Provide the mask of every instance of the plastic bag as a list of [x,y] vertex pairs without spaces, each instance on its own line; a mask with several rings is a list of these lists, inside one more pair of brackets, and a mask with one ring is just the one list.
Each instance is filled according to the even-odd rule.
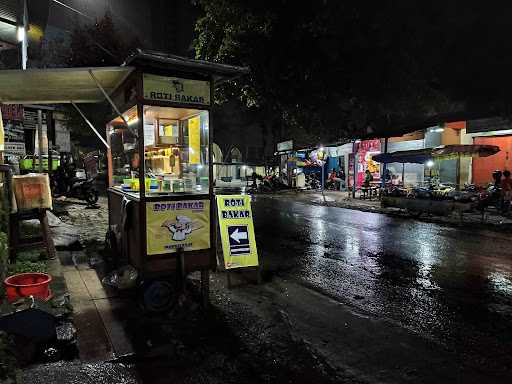
[[138,277],[138,273],[136,269],[131,265],[127,265],[113,271],[106,276],[102,280],[102,284],[109,286],[114,287],[121,290],[128,289],[135,287]]

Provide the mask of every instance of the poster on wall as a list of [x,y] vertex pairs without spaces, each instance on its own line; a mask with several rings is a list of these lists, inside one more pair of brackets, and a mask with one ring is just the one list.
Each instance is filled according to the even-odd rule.
[[210,249],[210,200],[186,200],[184,201],[172,201],[150,202],[146,203],[147,241],[147,251],[148,255],[162,254],[176,252],[179,248],[188,251],[206,249]]
[[358,143],[357,156],[357,185],[361,186],[364,180],[365,176],[366,170],[369,170],[373,177],[373,182],[378,182],[380,179],[380,163],[375,162],[372,158],[376,155],[381,153],[381,144],[380,139],[374,139],[372,140],[365,140]]

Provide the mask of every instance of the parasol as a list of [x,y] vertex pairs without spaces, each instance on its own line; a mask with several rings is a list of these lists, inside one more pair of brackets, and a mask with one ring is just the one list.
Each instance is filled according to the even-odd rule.
[[377,162],[384,163],[412,163],[423,164],[432,159],[441,160],[446,160],[455,159],[463,157],[487,157],[497,153],[501,150],[498,146],[488,145],[444,145],[433,148],[403,151],[398,151],[389,153],[385,153],[373,156],[372,159]]
[[487,157],[495,154],[499,152],[500,148],[498,146],[490,145],[445,145],[437,147],[432,150],[432,154],[435,159],[444,160],[455,159],[463,157]]

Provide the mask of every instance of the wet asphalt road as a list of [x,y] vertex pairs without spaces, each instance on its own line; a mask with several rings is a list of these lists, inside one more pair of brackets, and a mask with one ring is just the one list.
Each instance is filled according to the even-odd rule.
[[476,364],[507,374],[512,364],[512,237],[509,233],[477,230],[467,227],[458,228],[377,214],[339,208],[311,205],[298,202],[290,197],[275,197],[257,196],[253,205],[257,241],[265,277],[277,276],[292,279],[342,302],[380,317],[388,318],[441,343]]

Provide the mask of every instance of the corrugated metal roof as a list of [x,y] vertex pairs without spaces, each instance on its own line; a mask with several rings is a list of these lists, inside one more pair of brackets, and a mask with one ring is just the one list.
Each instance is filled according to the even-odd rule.
[[19,7],[19,3],[18,0],[0,0],[0,18],[2,18],[10,21],[14,23],[18,22],[17,21],[17,15]]
[[125,65],[146,65],[152,67],[157,66],[171,69],[187,73],[197,73],[209,76],[213,76],[215,83],[220,83],[220,82],[236,78],[244,74],[249,73],[249,68],[217,63],[183,57],[156,51],[144,50],[138,49],[137,52],[126,60]]
[[108,94],[112,93],[132,71],[133,67],[95,67],[91,68],[68,68],[46,69],[10,70],[0,71],[0,103],[13,104],[53,104],[74,102],[79,103],[91,103],[102,102],[105,98],[103,94],[90,75],[89,70],[93,71],[94,75]]

